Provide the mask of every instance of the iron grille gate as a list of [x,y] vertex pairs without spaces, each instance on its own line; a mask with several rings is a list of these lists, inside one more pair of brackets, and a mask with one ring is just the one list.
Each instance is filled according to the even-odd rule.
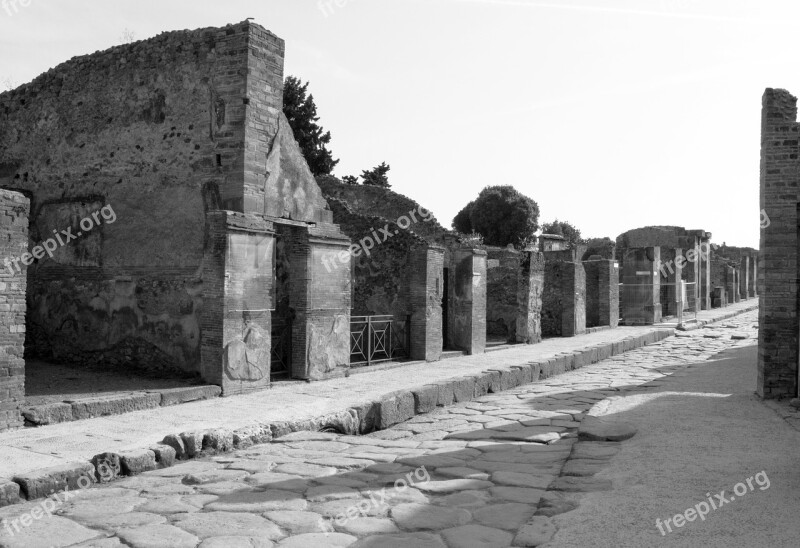
[[409,334],[410,319],[400,320],[388,315],[380,316],[351,316],[351,350],[350,363],[351,367],[370,365],[375,363],[394,360],[409,357]]

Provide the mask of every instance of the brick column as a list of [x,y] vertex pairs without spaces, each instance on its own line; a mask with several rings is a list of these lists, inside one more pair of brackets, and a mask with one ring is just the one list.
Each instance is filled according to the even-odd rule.
[[223,396],[246,393],[270,387],[271,311],[273,304],[274,270],[274,233],[272,223],[257,215],[237,213],[230,211],[212,211],[207,214],[207,239],[203,270],[204,303],[201,315],[201,375],[204,381],[222,386]]
[[740,292],[741,298],[746,300],[750,298],[750,286],[751,282],[750,275],[750,257],[746,256],[741,258],[740,279]]
[[545,335],[570,337],[586,332],[586,274],[582,263],[575,250],[545,251],[545,292],[543,306],[543,331]]
[[[25,322],[26,306],[26,266],[21,260],[14,263],[20,269],[0,263],[0,327],[1,335],[0,340],[0,431],[24,426],[20,411],[25,399],[25,364],[23,356],[26,326]],[[21,258],[28,250],[29,200],[21,193],[0,189],[0,260],[9,260]]]
[[484,353],[486,341],[486,273],[487,269],[486,252],[482,250],[467,248],[462,248],[454,252],[455,272],[451,303],[453,310],[454,324],[451,328],[455,347],[465,351],[469,354]]
[[674,317],[678,315],[678,285],[682,278],[682,270],[686,263],[683,254],[683,250],[679,248],[670,249],[662,248],[661,264],[659,266],[659,270],[661,277],[660,282],[663,286],[661,292],[662,315]]
[[279,230],[286,243],[287,256],[289,264],[289,307],[293,312],[291,369],[293,378],[309,380],[320,380],[344,375],[349,367],[350,351],[350,320],[352,272],[351,242],[335,225],[280,225]]
[[410,355],[413,360],[435,361],[441,358],[443,344],[442,321],[442,294],[444,285],[443,272],[444,250],[437,247],[428,247],[412,250],[410,259],[412,274],[410,282],[410,294],[412,311],[411,315],[410,336]]
[[750,280],[749,291],[749,295],[752,299],[758,297],[758,263],[759,259],[758,254],[754,256],[750,257],[750,269],[749,274]]
[[623,316],[626,325],[651,325],[662,321],[662,309],[660,299],[660,275],[658,271],[658,266],[661,262],[660,247],[650,247],[646,248],[633,248],[626,250],[623,260]]
[[586,274],[586,327],[608,326],[617,328],[619,321],[619,270],[617,261],[601,259],[591,259],[582,263]]
[[534,344],[540,342],[542,338],[541,316],[542,308],[542,296],[544,284],[544,255],[539,252],[526,251],[522,253],[518,289],[518,308],[516,338],[517,343]]

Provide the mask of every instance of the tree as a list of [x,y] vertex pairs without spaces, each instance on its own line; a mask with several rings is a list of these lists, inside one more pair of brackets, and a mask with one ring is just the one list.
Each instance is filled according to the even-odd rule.
[[340,160],[334,160],[330,151],[327,147],[331,139],[330,131],[326,132],[317,123],[319,119],[313,96],[308,94],[308,82],[304,83],[296,77],[288,76],[285,82],[283,96],[283,111],[286,117],[309,167],[315,176],[331,173]]
[[383,162],[371,170],[364,170],[361,175],[364,185],[375,186],[386,188],[390,188],[390,184],[388,180],[387,173],[390,169],[390,166],[384,162]]
[[569,244],[570,249],[574,249],[577,245],[586,243],[582,238],[580,230],[568,222],[556,220],[551,223],[543,225],[542,230],[543,234],[551,234],[563,236]]
[[490,186],[483,189],[476,200],[468,204],[453,220],[453,228],[465,234],[475,232],[483,236],[483,240],[486,245],[506,247],[510,243],[518,248],[523,248],[532,241],[538,226],[539,208],[535,201],[517,191],[513,186],[506,185]]
[[342,181],[344,184],[351,185],[358,185],[358,177],[356,176],[347,175],[347,176],[342,177]]

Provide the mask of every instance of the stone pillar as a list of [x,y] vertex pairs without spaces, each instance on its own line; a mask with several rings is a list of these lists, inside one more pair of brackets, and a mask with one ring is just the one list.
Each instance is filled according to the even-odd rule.
[[737,302],[738,290],[737,280],[736,275],[736,271],[733,267],[728,265],[726,268],[726,278],[725,289],[727,296],[727,304],[732,304]]
[[257,215],[223,211],[207,212],[207,241],[203,266],[204,305],[201,315],[201,375],[204,381],[221,386],[224,396],[246,393],[270,387],[271,311],[273,304],[274,270],[274,237],[273,224]]
[[750,298],[750,286],[751,282],[750,275],[750,256],[741,257],[740,280],[740,284],[739,286],[741,299],[747,300],[746,299]]
[[281,225],[279,229],[286,242],[290,278],[289,305],[294,315],[292,323],[292,378],[315,380],[344,376],[349,367],[350,353],[350,311],[351,307],[352,259],[350,240],[339,231],[335,225]]
[[709,310],[712,308],[711,301],[711,294],[713,290],[711,282],[712,269],[711,262],[713,253],[710,242],[706,241],[700,243],[700,257],[702,262],[702,266],[700,284],[700,297],[701,301],[700,305],[702,310]]
[[455,347],[470,354],[484,353],[486,342],[486,280],[487,256],[485,251],[477,249],[463,248],[455,251],[454,256],[454,267],[455,271],[451,302],[453,310],[452,340]]
[[682,270],[686,262],[684,258],[682,249],[678,248],[671,249],[661,248],[661,263],[659,266],[659,270],[661,278],[660,282],[662,286],[661,293],[662,315],[673,317],[678,316],[679,288],[679,283],[682,279]]
[[586,274],[577,250],[545,251],[545,283],[543,299],[542,320],[543,335],[568,337],[578,335],[586,332]]
[[752,299],[758,297],[758,256],[757,255],[750,257],[750,269],[749,273],[750,279],[749,291],[749,295]]
[[661,262],[660,247],[650,247],[646,248],[633,248],[626,250],[623,261],[623,317],[626,325],[652,325],[662,321],[662,309],[660,299],[660,275],[658,271],[658,266]]
[[[26,328],[26,265],[21,259],[12,263],[17,266],[0,265],[0,328],[3,333],[0,349],[0,431],[24,426],[20,411],[25,399],[25,362],[23,357]],[[20,193],[6,190],[0,190],[0,257],[10,261],[23,257],[28,251],[29,199]]]
[[410,356],[413,360],[435,361],[440,359],[443,345],[442,320],[442,294],[444,286],[443,271],[444,250],[436,247],[429,247],[412,250],[411,255],[412,276],[410,282],[410,294],[412,311],[411,315]]
[[521,343],[532,344],[540,342],[542,338],[541,316],[542,308],[542,296],[544,284],[544,270],[545,266],[544,255],[539,252],[526,251],[522,254],[520,266],[520,276],[518,286],[518,309],[516,337],[516,341]]
[[619,270],[617,261],[591,258],[587,261],[582,261],[586,275],[586,327],[608,326],[617,328],[619,321]]

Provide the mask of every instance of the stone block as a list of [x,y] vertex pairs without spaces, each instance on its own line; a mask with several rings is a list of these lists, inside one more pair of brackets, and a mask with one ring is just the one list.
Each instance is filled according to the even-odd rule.
[[532,382],[532,378],[531,369],[529,365],[522,366],[512,366],[512,369],[519,369],[519,375],[520,385],[528,384]]
[[[234,449],[244,449],[256,445],[268,443],[272,440],[272,433],[269,425],[253,425],[245,427],[232,431]],[[352,410],[354,414],[357,410]]]
[[95,483],[95,466],[91,463],[84,462],[80,463],[71,463],[39,470],[15,476],[11,479],[20,486],[20,494],[28,500],[35,500],[63,490],[68,487],[72,490],[88,487]]
[[485,373],[481,373],[474,377],[475,384],[474,385],[474,390],[473,399],[478,398],[489,393],[491,384],[491,375]]
[[378,402],[380,409],[380,429],[384,429],[407,420],[414,416],[415,412],[415,400],[413,394],[409,392],[400,392]]
[[180,435],[171,434],[167,436],[162,440],[162,444],[172,448],[175,453],[175,458],[179,459],[183,459],[187,457],[185,445]]
[[156,460],[156,456],[154,451],[147,449],[145,450],[138,450],[122,452],[119,455],[122,474],[129,476],[136,475],[147,471],[154,470],[158,468]]
[[162,407],[176,405],[189,402],[208,399],[212,399],[220,396],[221,392],[221,387],[214,385],[208,385],[206,386],[198,386],[159,390],[155,392],[161,395],[160,404]]
[[474,398],[475,382],[472,377],[463,377],[453,381],[453,386],[454,400],[457,402],[465,402],[470,401]]
[[613,354],[612,349],[612,345],[608,344],[604,344],[597,347],[597,361],[602,361],[610,358]]
[[20,412],[27,422],[40,426],[72,421],[73,420],[72,405],[68,403],[59,402],[55,403],[44,404],[24,409]]
[[173,466],[176,459],[176,451],[172,446],[164,444],[158,444],[150,447],[150,449],[154,454],[155,460],[158,468],[167,468]]
[[185,451],[185,457],[190,459],[202,452],[203,446],[203,439],[206,433],[202,432],[195,431],[191,432],[184,432],[179,435],[183,443]]
[[428,413],[436,408],[438,400],[438,385],[424,385],[424,386],[417,388],[411,390],[415,401],[415,411],[417,414]]
[[443,381],[436,383],[438,389],[437,406],[449,406],[453,404],[455,398],[454,391],[454,387],[452,381]]
[[612,355],[618,355],[623,353],[624,351],[624,343],[621,341],[617,341],[612,343]]
[[100,483],[107,483],[112,481],[120,475],[121,471],[121,464],[119,454],[109,452],[105,452],[94,456],[91,461],[95,468],[95,476]]
[[374,431],[378,429],[380,424],[380,405],[376,402],[367,402],[355,408],[358,417],[359,427],[359,432],[362,434],[366,434]]
[[489,389],[489,393],[497,393],[501,391],[501,376],[499,371],[490,370],[480,373],[488,379]]
[[147,393],[143,394],[136,394],[118,397],[99,398],[69,402],[72,407],[72,415],[75,420],[79,420],[112,415],[122,414],[135,411],[158,408],[161,404],[161,395],[154,393]]
[[226,429],[214,429],[204,433],[202,445],[203,450],[218,452],[227,452],[233,450],[234,446],[233,433]]
[[20,487],[18,483],[4,478],[0,478],[0,507],[19,503],[21,501],[20,496]]

